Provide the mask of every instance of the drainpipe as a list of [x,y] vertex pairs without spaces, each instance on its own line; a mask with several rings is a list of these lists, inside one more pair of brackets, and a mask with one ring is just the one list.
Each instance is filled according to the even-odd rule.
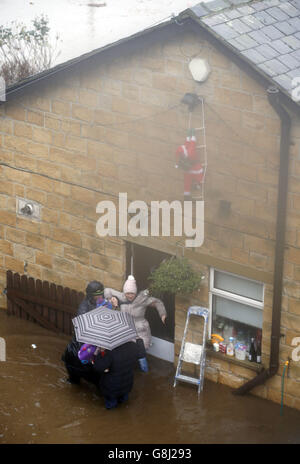
[[268,100],[278,115],[281,121],[280,158],[278,188],[276,232],[275,259],[274,265],[273,288],[272,318],[271,339],[269,368],[264,370],[253,379],[246,383],[232,392],[235,394],[240,395],[247,393],[253,388],[262,384],[277,373],[279,366],[280,327],[283,276],[285,240],[286,212],[288,185],[289,153],[291,120],[289,115],[280,103],[280,93],[276,87],[272,86],[267,89]]

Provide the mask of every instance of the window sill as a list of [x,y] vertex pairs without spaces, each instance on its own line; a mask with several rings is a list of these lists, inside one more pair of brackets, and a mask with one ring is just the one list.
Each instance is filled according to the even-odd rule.
[[234,357],[231,357],[223,353],[214,351],[213,348],[208,347],[207,350],[207,354],[208,356],[223,360],[236,365],[246,368],[259,373],[265,369],[263,365],[261,364],[251,362],[247,360],[239,360]]

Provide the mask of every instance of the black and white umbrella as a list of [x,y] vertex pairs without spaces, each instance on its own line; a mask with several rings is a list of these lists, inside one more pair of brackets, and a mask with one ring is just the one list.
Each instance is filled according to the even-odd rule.
[[130,314],[111,309],[101,308],[97,308],[93,310],[72,319],[73,324],[77,341],[101,347],[105,349],[111,350],[129,341],[137,339],[137,334],[133,318]]

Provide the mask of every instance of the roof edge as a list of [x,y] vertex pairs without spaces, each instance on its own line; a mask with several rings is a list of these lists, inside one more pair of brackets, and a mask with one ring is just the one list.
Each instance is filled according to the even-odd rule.
[[[289,93],[269,76],[257,67],[248,59],[239,53],[237,51],[233,46],[221,38],[208,26],[203,22],[191,8],[189,8],[180,13],[179,19],[185,19],[190,18],[197,26],[200,30],[206,34],[208,40],[213,41],[215,46],[220,48],[221,47],[229,53],[232,60],[247,67],[251,72],[254,78],[262,84],[263,81],[270,86],[275,86],[279,91],[288,107],[292,110],[300,117],[300,104],[293,100]],[[253,3],[253,0],[251,0],[247,3]]]

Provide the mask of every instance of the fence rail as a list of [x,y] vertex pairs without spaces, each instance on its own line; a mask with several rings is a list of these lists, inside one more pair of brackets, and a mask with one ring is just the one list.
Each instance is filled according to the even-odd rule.
[[39,324],[48,329],[56,332],[71,335],[73,330],[71,320],[76,315],[78,307],[84,297],[84,293],[80,292],[58,285],[23,275],[9,271],[8,270],[6,274],[7,278],[7,313]]

